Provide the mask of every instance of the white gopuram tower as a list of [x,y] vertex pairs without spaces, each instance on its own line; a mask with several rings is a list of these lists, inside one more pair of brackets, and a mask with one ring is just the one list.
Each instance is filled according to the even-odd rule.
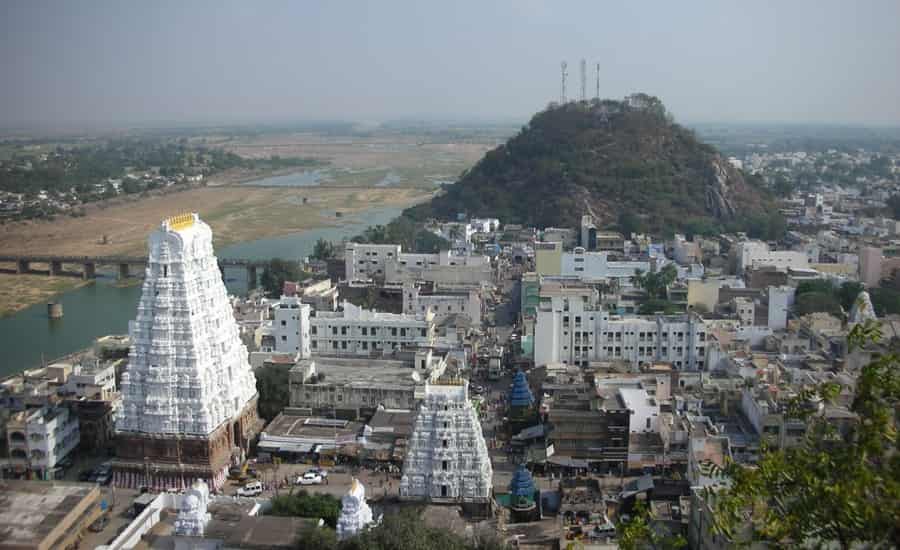
[[400,498],[410,500],[420,500],[441,503],[484,505],[489,502],[492,492],[492,467],[480,424],[475,410],[468,399],[468,382],[464,380],[459,383],[437,384],[427,384],[424,399],[419,409],[409,443],[400,485]]
[[228,466],[245,451],[258,427],[255,378],[249,365],[246,347],[242,344],[212,246],[211,228],[193,213],[167,218],[149,238],[149,254],[137,316],[129,325],[131,344],[128,366],[121,379],[122,408],[117,421],[117,457],[114,463],[114,481],[121,486],[148,486],[152,488],[184,488],[192,480],[202,478],[215,490],[223,485]]

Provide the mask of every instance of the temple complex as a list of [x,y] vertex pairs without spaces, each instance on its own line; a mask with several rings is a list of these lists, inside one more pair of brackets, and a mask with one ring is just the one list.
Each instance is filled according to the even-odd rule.
[[366,527],[373,522],[373,514],[371,509],[365,499],[365,486],[355,478],[352,481],[351,487],[347,494],[342,497],[341,504],[341,512],[336,527],[337,535],[338,539],[345,539],[354,536]]
[[211,229],[193,213],[167,218],[149,238],[149,256],[136,318],[129,325],[131,344],[128,366],[121,379],[123,406],[116,425],[117,458],[113,461],[114,481],[118,486],[185,489],[193,480],[203,479],[213,491],[223,486],[229,465],[241,460],[259,426],[256,408],[257,392],[246,348],[242,343],[213,250]]
[[491,497],[493,471],[477,414],[468,397],[468,382],[464,380],[457,383],[426,384],[424,398],[417,415],[403,468],[400,490],[400,498],[408,500],[420,500],[441,503],[464,504],[487,504]]

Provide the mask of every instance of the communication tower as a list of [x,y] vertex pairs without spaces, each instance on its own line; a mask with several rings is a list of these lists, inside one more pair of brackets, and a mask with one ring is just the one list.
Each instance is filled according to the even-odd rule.
[[598,62],[596,65],[596,89],[595,96],[598,101],[600,98],[600,65]]
[[586,60],[582,58],[580,62],[580,75],[581,93],[580,100],[585,102],[587,98],[586,93]]
[[567,69],[567,65],[566,61],[561,61],[561,99],[560,103],[563,104],[567,103],[566,91]]

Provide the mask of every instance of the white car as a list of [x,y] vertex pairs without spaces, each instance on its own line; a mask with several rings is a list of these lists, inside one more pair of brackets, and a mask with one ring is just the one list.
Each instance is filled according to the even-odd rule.
[[307,472],[297,478],[296,483],[298,485],[318,485],[323,483],[323,479],[321,475],[313,472]]
[[259,496],[262,492],[262,486],[260,482],[251,482],[237,490],[237,496],[248,497],[254,497]]

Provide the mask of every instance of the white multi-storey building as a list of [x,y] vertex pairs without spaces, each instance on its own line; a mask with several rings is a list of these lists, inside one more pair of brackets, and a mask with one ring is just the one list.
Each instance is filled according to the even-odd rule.
[[650,258],[633,260],[609,260],[609,252],[588,252],[582,247],[576,247],[572,253],[565,252],[561,254],[561,268],[560,275],[565,276],[578,277],[585,280],[612,279],[617,279],[621,281],[627,281],[639,270],[646,273],[651,271],[652,267]]
[[383,278],[385,274],[385,265],[387,261],[396,259],[401,254],[401,246],[396,244],[381,244],[347,243],[345,250],[345,276],[347,281],[364,280],[374,278]]
[[261,351],[292,354],[302,358],[307,358],[311,355],[310,322],[311,305],[302,303],[302,298],[295,296],[282,296],[279,302],[272,307],[274,319],[259,329]]
[[310,326],[310,349],[312,354],[341,355],[367,355],[380,352],[384,353],[405,348],[429,346],[434,342],[434,314],[427,310],[425,314],[395,314],[363,309],[345,301],[340,312],[317,312],[309,318]]
[[535,365],[541,366],[553,363],[586,366],[593,360],[619,360],[628,362],[635,366],[655,362],[668,362],[680,370],[703,370],[705,362],[706,330],[704,320],[696,314],[622,317],[598,308],[583,296],[573,296],[568,293],[554,291],[546,292],[542,289],[536,318],[534,351]]
[[483,504],[489,502],[492,494],[492,468],[478,416],[468,397],[468,381],[458,384],[426,384],[424,400],[420,406],[409,442],[400,485],[400,498],[410,500],[419,500],[443,503],[460,503]]
[[766,266],[774,266],[780,268],[807,268],[809,264],[808,255],[801,251],[784,250],[774,251],[770,250],[767,243],[756,240],[748,240],[736,244],[736,254],[739,272],[743,272],[745,269]]
[[98,363],[91,365],[74,365],[72,372],[67,378],[62,391],[68,394],[80,397],[93,398],[97,396],[101,399],[110,399],[116,391],[115,362],[102,363]]
[[484,255],[454,254],[448,250],[432,253],[403,253],[400,245],[348,243],[345,248],[345,276],[347,281],[361,281],[371,279],[387,279],[391,281],[406,279],[415,280],[426,270],[442,267],[468,267],[473,268],[490,266],[490,259]]
[[30,411],[21,412],[10,418],[6,426],[10,465],[14,467],[35,472],[40,479],[53,479],[53,469],[76,448],[80,440],[80,435],[78,419],[67,407],[45,407]]

